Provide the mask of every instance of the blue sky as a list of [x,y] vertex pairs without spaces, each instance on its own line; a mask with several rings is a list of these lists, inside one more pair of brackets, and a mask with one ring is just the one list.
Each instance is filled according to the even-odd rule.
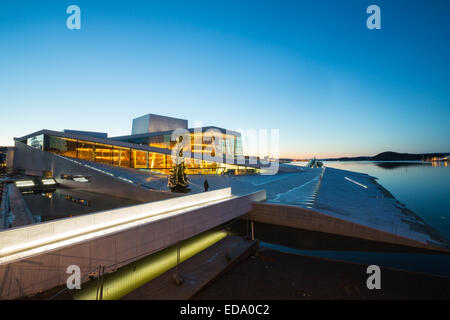
[[[132,118],[148,113],[154,113],[183,118],[231,129],[279,129],[281,157],[371,155],[388,150],[403,152],[450,152],[450,22],[450,2],[445,0],[417,1],[342,0],[292,1],[243,0],[175,1],[17,1],[0,2],[0,145],[12,145],[13,139],[44,128],[56,130],[71,129],[109,132],[110,136],[130,134]],[[82,30],[68,30],[66,8],[75,3],[81,8]],[[368,30],[366,8],[374,3],[381,8],[381,30]]]

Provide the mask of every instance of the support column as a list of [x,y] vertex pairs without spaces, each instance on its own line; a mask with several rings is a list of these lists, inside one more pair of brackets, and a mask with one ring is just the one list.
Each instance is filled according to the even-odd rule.
[[181,261],[180,246],[180,242],[177,242],[177,260],[175,273],[173,277],[176,285],[180,285],[183,283],[183,279],[179,274],[179,265]]

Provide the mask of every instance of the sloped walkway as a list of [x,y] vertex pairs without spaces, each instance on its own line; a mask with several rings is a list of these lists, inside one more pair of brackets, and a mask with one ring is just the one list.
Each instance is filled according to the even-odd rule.
[[[267,203],[291,205],[314,210],[328,215],[388,232],[404,237],[448,248],[448,240],[394,198],[389,192],[376,182],[376,178],[365,174],[331,168],[311,168],[299,167],[297,172],[281,172],[275,175],[253,175],[231,176],[197,175],[189,176],[191,193],[204,192],[203,181],[208,180],[209,190],[215,190],[231,186],[233,195],[244,195],[259,190],[265,189],[267,193]],[[131,169],[86,162],[100,169],[111,172],[118,177],[150,189],[163,190],[167,191],[167,176],[162,174]]]
[[389,192],[376,182],[375,178],[366,174],[358,173],[330,168],[327,168],[313,209],[331,216],[343,219],[377,229],[422,242],[440,246],[448,247],[448,241],[434,229],[426,224],[425,221],[416,215],[395,199]]

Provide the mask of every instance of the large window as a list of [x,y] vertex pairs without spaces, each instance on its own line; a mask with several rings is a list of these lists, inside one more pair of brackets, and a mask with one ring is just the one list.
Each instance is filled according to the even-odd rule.
[[94,143],[92,143],[85,141],[78,141],[77,147],[78,153],[77,157],[80,159],[91,161],[94,161],[94,150],[95,146]]
[[95,162],[97,162],[110,165],[113,163],[112,160],[112,149],[110,145],[98,144],[97,142],[95,145]]
[[164,169],[166,168],[165,161],[165,155],[157,153],[151,152],[149,152],[149,168],[154,169]]
[[147,152],[145,151],[143,151],[132,149],[131,156],[132,154],[131,162],[131,166],[134,168],[148,168],[147,161]]
[[27,139],[27,145],[37,149],[44,150],[44,134],[32,137],[31,137]]
[[176,142],[173,142],[170,140],[171,136],[169,135],[160,135],[156,136],[153,136],[149,137],[149,146],[160,148],[171,149],[174,147]]
[[46,151],[47,151],[58,154],[62,156],[77,158],[77,140],[70,139],[51,136],[48,136],[47,143]]
[[113,164],[117,166],[128,167],[130,167],[130,149],[126,148],[114,147],[113,152]]

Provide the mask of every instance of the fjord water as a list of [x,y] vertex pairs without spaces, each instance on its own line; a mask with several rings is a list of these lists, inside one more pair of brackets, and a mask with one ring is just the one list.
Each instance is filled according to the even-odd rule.
[[[377,182],[385,188],[399,201],[448,239],[450,239],[450,164],[443,162],[421,162],[417,161],[403,162],[360,162],[328,161],[323,165],[339,169],[365,173],[377,178]],[[450,254],[442,254],[401,253],[379,252],[332,251],[324,250],[299,250],[270,243],[262,242],[262,246],[288,253],[294,253],[345,261],[383,266],[418,272],[430,273],[450,277]],[[295,165],[305,165],[299,163]]]

